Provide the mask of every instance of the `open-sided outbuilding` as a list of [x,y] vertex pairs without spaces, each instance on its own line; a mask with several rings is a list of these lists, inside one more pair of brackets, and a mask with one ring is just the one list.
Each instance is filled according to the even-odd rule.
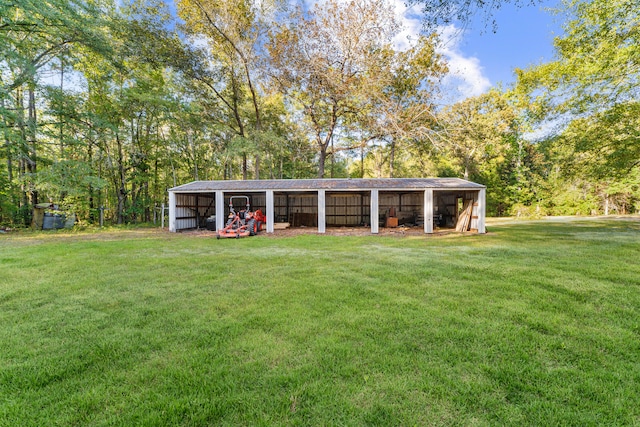
[[[215,216],[216,229],[222,228],[229,211],[229,197],[234,196],[249,196],[252,209],[262,209],[267,218],[266,231],[270,233],[274,232],[274,224],[285,222],[293,226],[317,227],[318,233],[324,233],[329,226],[369,226],[372,233],[379,233],[379,226],[400,223],[422,226],[425,233],[434,233],[434,227],[460,229],[460,220],[466,221],[463,229],[485,233],[485,186],[458,178],[391,178],[387,179],[301,179],[279,180],[209,181],[196,181],[169,189],[169,230],[173,232],[190,229],[202,228]],[[394,219],[391,223],[388,218]]]

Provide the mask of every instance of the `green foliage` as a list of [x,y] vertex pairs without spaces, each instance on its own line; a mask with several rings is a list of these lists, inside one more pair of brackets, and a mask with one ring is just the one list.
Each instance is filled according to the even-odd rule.
[[[437,36],[426,34],[404,52],[394,50],[393,38],[400,30],[389,1],[379,0],[329,1],[310,10],[296,9],[283,0],[247,1],[180,0],[177,4],[182,21],[175,21],[165,2],[158,0],[115,1],[25,0],[0,4],[0,224],[28,224],[32,204],[49,199],[75,206],[81,222],[97,221],[97,208],[106,206],[107,222],[122,223],[149,222],[154,208],[166,202],[168,188],[196,179],[303,178],[321,175],[367,177],[461,176],[487,185],[487,210],[490,215],[538,216],[556,213],[630,213],[638,211],[639,124],[638,12],[632,0],[565,1],[565,33],[556,39],[557,60],[520,72],[518,84],[513,90],[496,89],[447,107],[436,106],[440,78],[448,69],[437,49]],[[454,17],[483,6],[474,0],[415,2]],[[525,133],[549,118],[562,121],[560,129],[545,141],[525,141]]]
[[291,238],[260,237],[234,241],[126,227],[85,232],[15,233],[0,238],[0,384],[0,424],[10,426],[75,425],[547,425],[633,425],[640,415],[640,371],[637,363],[640,295],[635,291],[640,280],[640,227],[637,220],[603,221],[570,220],[491,225],[488,235],[469,237],[298,236]]
[[537,118],[557,117],[559,113],[565,113],[565,127],[561,132],[562,143],[571,145],[582,174],[595,180],[622,177],[640,163],[640,153],[637,142],[638,131],[640,56],[637,47],[640,40],[637,29],[640,21],[637,5],[632,0],[596,1],[567,0],[563,11],[567,17],[564,25],[565,35],[556,39],[557,60],[519,73],[519,90],[528,93],[536,102],[533,109]]
[[547,212],[551,215],[588,215],[600,213],[600,204],[589,182],[579,181],[566,183],[568,186],[561,187],[553,190],[547,200],[546,204]]
[[12,70],[12,78],[0,84],[0,96],[4,98],[13,90],[26,83],[33,82],[37,71],[48,63],[59,54],[63,52],[71,45],[81,46],[104,53],[111,49],[101,30],[106,23],[105,16],[94,3],[75,0],[23,0],[19,2],[3,2],[0,8],[1,23],[0,40],[3,51],[2,69],[4,78],[6,69]]
[[468,179],[473,175],[478,173],[482,164],[493,162],[502,162],[504,153],[517,130],[517,114],[507,95],[493,90],[485,94],[473,98],[469,98],[444,109],[439,118],[440,124],[444,129],[439,144],[455,162],[461,175]]
[[626,176],[631,169],[640,164],[640,145],[638,141],[640,137],[640,101],[620,103],[605,111],[572,121],[562,135],[562,139],[567,143],[573,145],[585,173],[598,179]]
[[65,194],[75,197],[81,197],[86,195],[89,188],[101,189],[106,185],[105,181],[92,175],[91,166],[83,162],[71,160],[63,160],[54,163],[38,173],[36,182],[39,190],[54,197]]
[[17,204],[15,203],[14,196],[15,192],[11,185],[6,178],[7,174],[3,164],[0,168],[0,226],[10,225],[11,223],[15,221],[17,212]]
[[552,62],[533,67],[525,71],[519,71],[519,84],[529,92],[537,97],[541,106],[555,107],[560,111],[573,111],[579,113],[596,113],[637,97],[640,69],[640,54],[637,48],[640,38],[637,29],[640,17],[634,0],[596,0],[592,1],[576,0],[566,0],[559,12],[565,19],[563,27],[565,33],[554,41],[558,59]]
[[604,183],[605,200],[606,208],[611,212],[615,212],[619,214],[636,213],[640,212],[640,167],[636,167],[626,176],[620,179],[610,181]]

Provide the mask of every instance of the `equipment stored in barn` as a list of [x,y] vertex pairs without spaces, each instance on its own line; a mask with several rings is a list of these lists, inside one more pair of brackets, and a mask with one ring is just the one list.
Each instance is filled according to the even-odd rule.
[[[251,211],[249,197],[245,196],[231,196],[229,202],[229,214],[226,225],[223,229],[217,231],[217,238],[225,237],[226,238],[237,238],[256,235],[259,232],[266,221],[266,217],[260,209],[256,210],[255,212]],[[245,199],[246,202],[245,209],[236,212],[233,206],[233,199]]]

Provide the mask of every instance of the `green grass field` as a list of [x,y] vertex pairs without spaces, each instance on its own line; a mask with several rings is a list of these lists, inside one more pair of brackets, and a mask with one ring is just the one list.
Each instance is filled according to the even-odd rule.
[[411,237],[306,235],[283,238],[260,237],[227,240],[149,230],[126,230],[89,233],[21,233],[0,235],[0,426],[169,425],[383,425],[543,425],[640,425],[640,220],[611,221],[527,222],[489,227],[489,235]]

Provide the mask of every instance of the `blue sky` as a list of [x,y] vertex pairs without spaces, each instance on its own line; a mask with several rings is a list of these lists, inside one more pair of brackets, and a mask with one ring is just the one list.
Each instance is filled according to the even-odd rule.
[[[514,69],[551,61],[554,55],[553,38],[561,34],[561,24],[551,12],[543,9],[558,5],[558,0],[543,0],[544,5],[515,7],[511,5],[504,5],[488,18],[480,16],[464,29],[451,25],[440,29],[441,37],[444,42],[440,52],[447,60],[451,72],[444,80],[444,103],[454,102],[467,97],[478,95],[501,83],[506,86],[515,81]],[[407,39],[415,38],[422,29],[423,20],[418,6],[407,8],[405,0],[387,0],[395,6],[397,20],[402,23],[404,30],[396,39],[396,46],[401,49],[407,47]],[[294,3],[302,1],[307,7],[326,0],[289,0]],[[491,20],[495,19],[497,26],[494,33]]]
[[[515,81],[514,69],[551,61],[554,55],[553,38],[562,34],[561,24],[556,16],[544,9],[557,4],[556,0],[547,0],[544,6],[532,6],[516,7],[507,5],[496,11],[488,18],[480,16],[463,29],[454,25],[441,28],[440,32],[443,43],[440,53],[446,58],[450,69],[450,74],[445,79],[445,103],[480,94],[501,82],[505,87]],[[421,29],[422,22],[418,7],[407,9],[403,0],[393,0],[405,30],[401,36],[402,40],[417,34]],[[491,19],[495,19],[497,26],[494,31]]]
[[[496,32],[494,33],[490,24],[485,27],[482,22],[474,22],[472,28],[468,30],[459,46],[460,50],[469,56],[478,58],[484,74],[493,85],[499,82],[510,83],[514,81],[514,69],[549,61],[553,59],[553,38],[560,35],[562,30],[558,18],[548,11],[543,10],[543,6],[531,6],[519,8],[507,4],[494,14],[497,24]],[[549,2],[550,6],[556,2]]]
[[[477,95],[500,83],[508,85],[515,81],[514,70],[553,60],[553,38],[561,34],[561,24],[555,16],[543,8],[555,6],[559,0],[544,0],[542,5],[516,7],[511,5],[505,5],[493,12],[489,19],[495,19],[497,26],[494,33],[491,23],[480,17],[463,30],[453,25],[442,29],[442,36],[445,40],[441,53],[446,57],[451,73],[445,80],[446,103]],[[422,19],[419,6],[407,8],[404,0],[388,0],[395,6],[397,19],[403,23],[404,31],[396,39],[396,43],[401,49],[408,38],[415,38],[422,29]],[[293,3],[303,2],[307,7],[326,0],[289,0]],[[173,8],[175,0],[164,0]]]

